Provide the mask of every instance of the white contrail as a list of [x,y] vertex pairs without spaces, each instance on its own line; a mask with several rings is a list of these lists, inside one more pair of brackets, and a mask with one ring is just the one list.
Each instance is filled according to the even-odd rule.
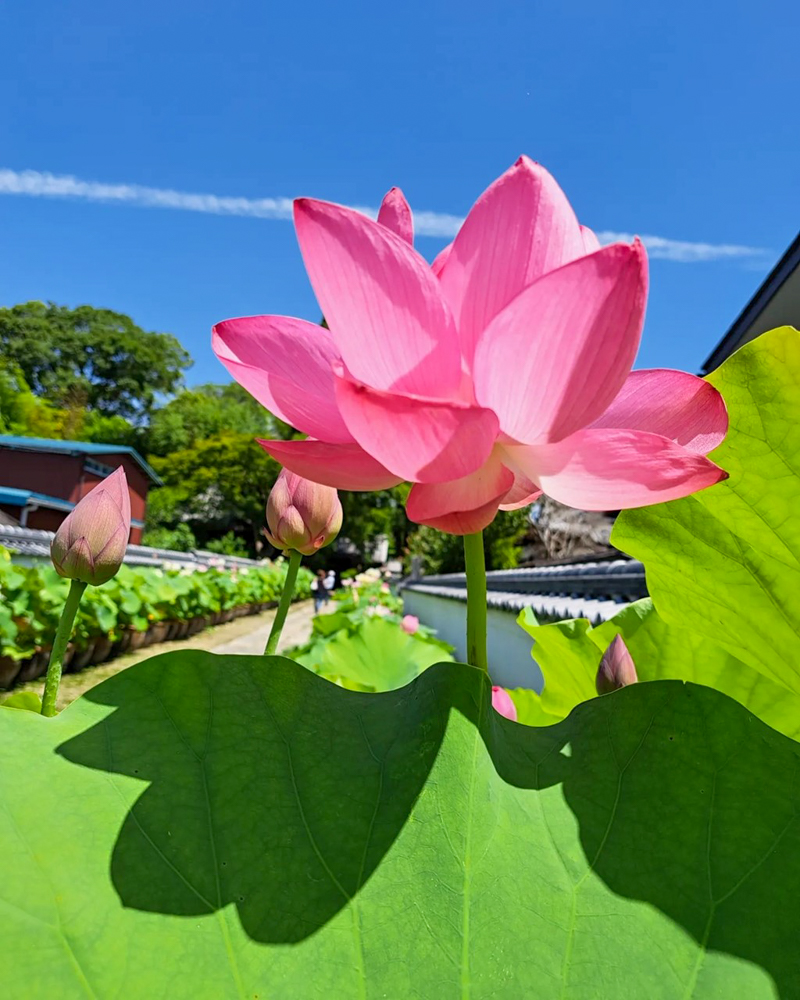
[[[20,171],[0,168],[0,194],[50,198],[75,199],[93,202],[124,203],[143,207],[176,209],[210,214],[284,220],[292,218],[292,198],[249,198],[201,194],[129,184],[112,184],[82,180],[73,176],[28,170]],[[703,243],[674,240],[656,236],[642,236],[642,240],[651,257],[680,262],[695,262],[760,257],[769,252],[764,249],[740,245]],[[415,229],[420,236],[452,238],[463,221],[461,217],[443,213],[422,211],[414,213]],[[631,241],[631,234],[606,231],[597,233],[602,242]],[[374,217],[378,209],[358,207],[362,211]]]

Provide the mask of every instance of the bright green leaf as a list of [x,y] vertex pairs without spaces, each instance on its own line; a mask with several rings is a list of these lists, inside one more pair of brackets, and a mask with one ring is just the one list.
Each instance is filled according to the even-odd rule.
[[2,702],[2,707],[21,710],[29,711],[39,714],[41,711],[42,704],[40,695],[35,692],[29,691],[20,691],[11,695]]
[[770,1000],[800,996],[800,965],[795,944],[800,934],[800,826],[797,821],[799,748],[712,689],[671,682],[639,684],[580,706],[565,722],[541,730],[515,725],[491,711],[488,681],[476,669],[452,663],[432,667],[405,688],[380,695],[345,691],[283,658],[225,657],[186,651],[145,660],[99,685],[53,720],[22,712],[0,712],[0,881],[4,1000],[78,1000],[111,997],[223,1000],[244,998],[486,1000]]
[[442,649],[437,645],[421,641],[403,631],[398,622],[376,616],[365,618],[354,632],[339,631],[325,644],[319,663],[318,672],[341,681],[345,686],[356,685],[360,690],[385,691],[401,687],[409,682],[427,667],[443,659]]
[[708,378],[723,394],[730,414],[730,430],[725,442],[710,456],[731,475],[728,480],[685,499],[622,513],[611,537],[615,545],[645,563],[649,590],[660,615],[669,623],[689,628],[728,650],[734,656],[796,694],[800,694],[800,333],[788,326],[763,335],[734,354]]
[[602,654],[617,634],[622,635],[636,665],[639,680],[643,682],[670,679],[688,681],[712,687],[734,698],[769,725],[793,739],[800,739],[800,697],[738,660],[721,647],[695,632],[666,624],[656,612],[649,598],[629,605],[613,618],[594,628],[585,620],[565,621],[542,626],[530,626],[523,611],[518,621],[534,640],[532,654],[541,668],[545,679],[545,688],[540,696],[531,691],[511,691],[520,722],[530,725],[549,725],[562,719],[578,704],[596,696],[595,679]]

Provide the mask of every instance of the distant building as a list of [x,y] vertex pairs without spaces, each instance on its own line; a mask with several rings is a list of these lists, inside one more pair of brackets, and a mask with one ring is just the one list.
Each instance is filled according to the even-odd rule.
[[773,269],[703,364],[702,373],[706,374],[720,366],[732,353],[761,334],[777,327],[788,325],[800,328],[800,233]]
[[130,542],[140,543],[144,524],[147,493],[151,485],[159,486],[162,482],[150,466],[133,448],[117,445],[0,435],[0,521],[54,531],[80,499],[121,464],[124,469],[130,490],[132,525]]

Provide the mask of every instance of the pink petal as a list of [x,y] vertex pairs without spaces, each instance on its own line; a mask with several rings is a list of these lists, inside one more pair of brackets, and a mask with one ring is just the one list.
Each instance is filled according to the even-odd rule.
[[584,246],[579,224],[569,203],[553,177],[543,167],[522,156],[512,167],[489,187],[474,205],[457,235],[440,276],[441,287],[455,317],[467,366],[471,368],[474,349],[480,335],[496,314],[537,278],[584,254]]
[[444,268],[452,249],[453,243],[449,244],[436,256],[431,265],[431,269],[436,276],[439,276]]
[[410,246],[384,226],[349,208],[302,198],[295,202],[295,221],[298,240],[314,291],[346,366],[357,379],[378,389],[417,393],[435,398],[445,398],[460,385],[461,364],[454,322],[429,265]]
[[274,415],[304,433],[333,442],[351,442],[352,438],[336,408],[331,364],[340,358],[329,330],[303,320],[277,316],[255,316],[219,322],[212,330],[212,348],[233,378]]
[[118,466],[116,470],[95,486],[86,496],[92,493],[104,491],[110,495],[120,512],[122,522],[127,525],[126,538],[130,528],[131,513],[130,502],[130,492],[123,466]]
[[392,474],[356,444],[330,443],[311,439],[288,441],[259,439],[258,443],[277,461],[292,472],[314,482],[344,490],[369,491],[385,489],[398,484],[403,479]]
[[388,469],[404,479],[417,482],[438,482],[462,477],[477,470],[489,456],[498,432],[498,420],[492,411],[460,402],[447,403],[418,397],[381,392],[370,388],[344,374],[337,374],[335,380],[337,404],[348,428],[358,443]]
[[582,510],[615,510],[649,505],[687,496],[727,478],[727,473],[706,458],[686,449],[664,437],[643,431],[606,428],[588,428],[558,443],[538,446],[505,446],[507,460],[522,472],[539,483],[546,494],[559,502]]
[[514,703],[507,691],[503,687],[492,686],[492,708],[499,714],[512,721],[517,722],[517,711]]
[[377,221],[394,233],[408,244],[413,246],[413,219],[410,207],[400,188],[394,186],[386,195],[383,200],[379,211]]
[[446,482],[434,483],[417,483],[411,489],[406,505],[406,513],[411,520],[438,528],[454,534],[465,534],[480,530],[492,521],[497,511],[499,502],[513,485],[514,474],[502,464],[497,456],[493,455],[481,468],[469,475]]
[[432,517],[424,522],[428,526],[445,533],[461,536],[482,531],[492,523],[498,511],[498,505],[496,500],[474,510],[454,512],[437,517]]
[[728,419],[725,403],[720,393],[709,382],[688,373],[663,369],[633,371],[609,407],[591,426],[596,427],[631,428],[655,433],[674,441],[691,451],[705,455],[721,443],[727,433]]
[[524,475],[517,473],[514,478],[514,482],[500,505],[500,510],[511,511],[528,506],[542,495],[542,490]]
[[590,254],[600,249],[601,245],[595,233],[588,227],[581,225],[580,228],[583,244],[584,254]]
[[527,288],[491,322],[478,343],[473,374],[477,401],[497,412],[502,430],[515,440],[530,443],[561,440],[599,417],[619,392],[631,368],[639,343],[644,317],[647,286],[647,260],[643,246],[636,240],[633,245],[615,244],[549,273]]

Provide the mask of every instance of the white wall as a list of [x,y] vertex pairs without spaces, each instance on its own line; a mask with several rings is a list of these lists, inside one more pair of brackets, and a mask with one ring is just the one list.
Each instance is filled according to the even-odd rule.
[[[487,617],[488,635],[488,655],[491,679],[497,684],[508,688],[523,687],[541,691],[544,683],[540,669],[531,656],[533,640],[516,622],[517,612],[489,608]],[[436,630],[440,638],[455,647],[455,657],[462,662],[466,659],[466,602],[413,591],[407,589],[402,591],[405,613],[416,615],[422,623]]]

